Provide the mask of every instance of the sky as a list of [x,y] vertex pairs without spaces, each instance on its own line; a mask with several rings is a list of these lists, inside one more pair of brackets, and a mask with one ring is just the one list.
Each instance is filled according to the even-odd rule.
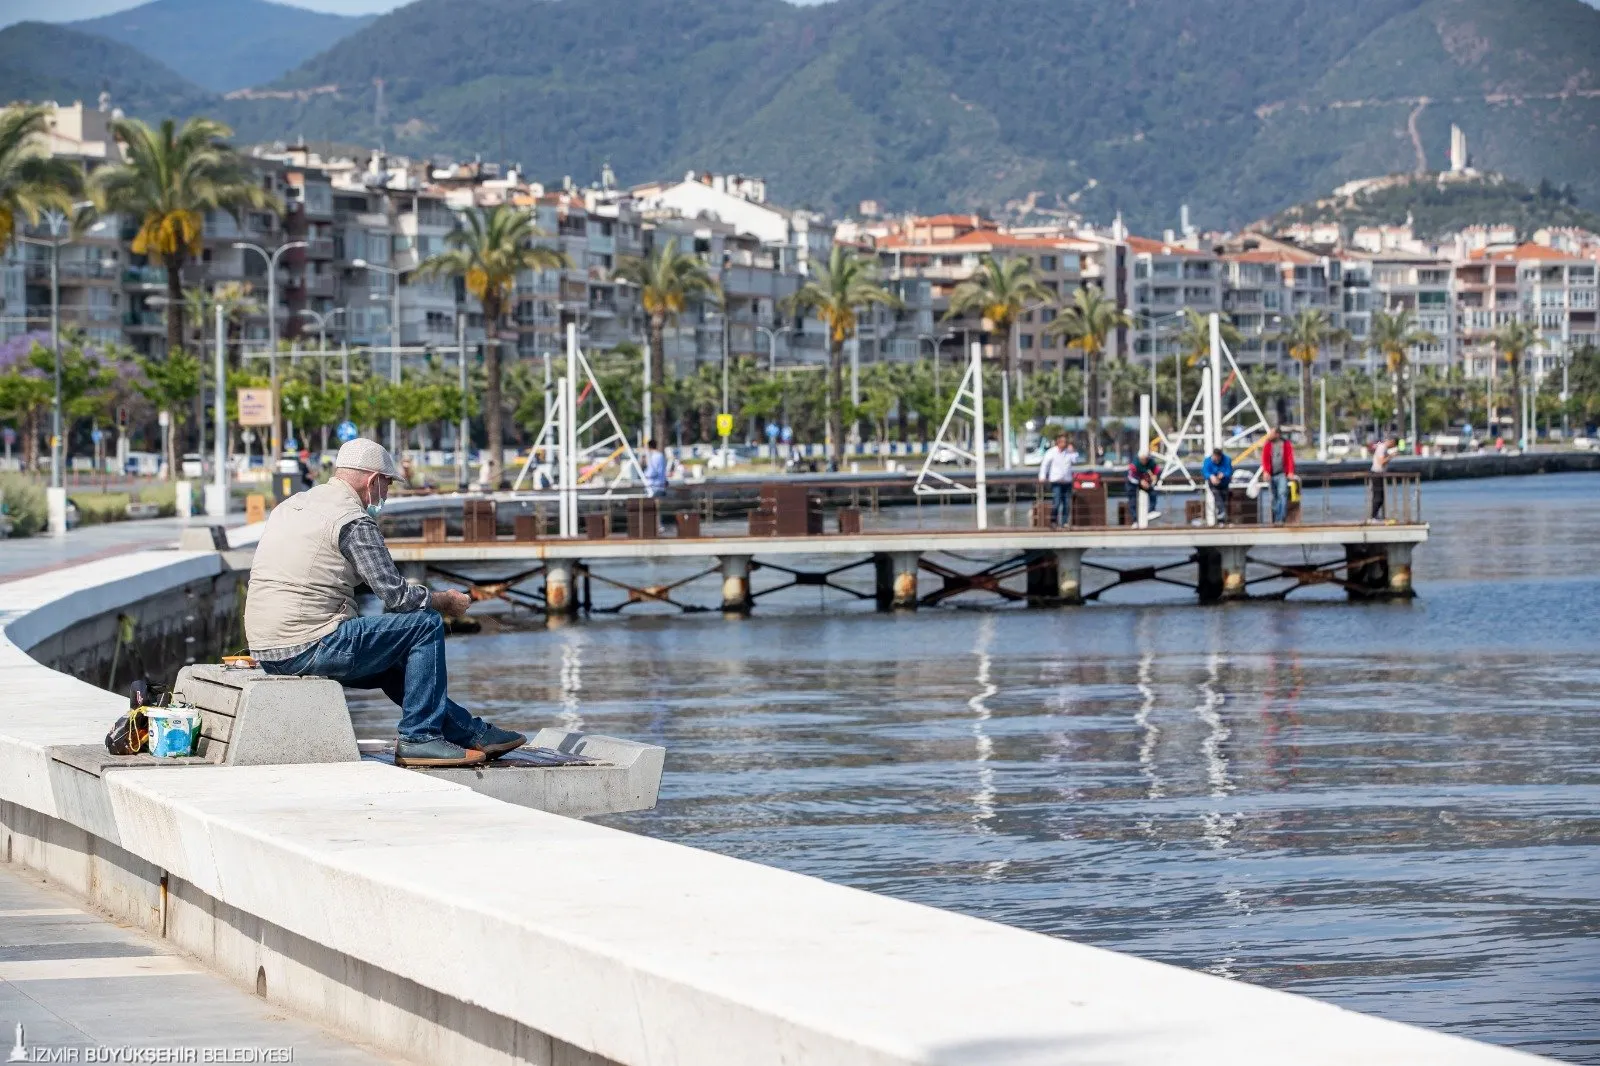
[[[55,22],[69,22],[98,16],[138,6],[146,0],[0,0],[0,27],[27,20]],[[293,5],[319,11],[343,14],[362,14],[389,11],[401,5],[402,0],[300,0]]]

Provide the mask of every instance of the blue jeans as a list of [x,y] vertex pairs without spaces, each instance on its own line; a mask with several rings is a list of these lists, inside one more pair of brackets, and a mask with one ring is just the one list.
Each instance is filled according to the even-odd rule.
[[403,710],[397,731],[401,739],[412,743],[443,739],[467,747],[485,723],[448,698],[443,619],[437,611],[428,608],[417,612],[350,618],[311,648],[287,660],[261,662],[264,673],[282,676],[317,676],[330,678],[349,688],[381,690]]
[[1272,510],[1272,519],[1274,524],[1283,524],[1286,519],[1286,511],[1288,500],[1288,477],[1286,473],[1279,472],[1271,474]]
[[1070,482],[1051,482],[1052,500],[1052,523],[1064,527],[1070,525],[1070,510],[1072,486]]

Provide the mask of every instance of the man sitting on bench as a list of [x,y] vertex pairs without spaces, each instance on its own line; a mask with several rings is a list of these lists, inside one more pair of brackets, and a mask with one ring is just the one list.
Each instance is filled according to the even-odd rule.
[[[404,581],[388,551],[376,521],[393,482],[406,480],[388,452],[374,441],[357,438],[341,446],[330,481],[287,498],[272,511],[254,554],[245,610],[245,630],[251,652],[268,675],[328,677],[352,688],[380,689],[401,708],[395,762],[402,766],[473,766],[503,755],[527,742],[525,735],[496,727],[472,715],[447,696],[444,616],[460,617],[471,603],[461,591],[430,591],[426,586]],[[383,601],[387,614],[362,617],[355,611],[355,589],[364,583]]]

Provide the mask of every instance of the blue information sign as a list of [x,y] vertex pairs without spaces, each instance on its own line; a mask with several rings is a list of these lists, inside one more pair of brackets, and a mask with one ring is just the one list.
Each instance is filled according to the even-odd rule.
[[358,428],[352,421],[343,421],[337,426],[336,434],[341,443],[349,442],[359,436]]

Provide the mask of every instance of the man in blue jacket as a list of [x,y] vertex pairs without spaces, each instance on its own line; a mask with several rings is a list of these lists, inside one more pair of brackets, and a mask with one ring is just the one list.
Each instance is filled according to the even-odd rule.
[[1227,524],[1228,514],[1227,504],[1229,487],[1233,474],[1233,462],[1219,446],[1203,462],[1202,473],[1214,504],[1214,512],[1217,524]]

